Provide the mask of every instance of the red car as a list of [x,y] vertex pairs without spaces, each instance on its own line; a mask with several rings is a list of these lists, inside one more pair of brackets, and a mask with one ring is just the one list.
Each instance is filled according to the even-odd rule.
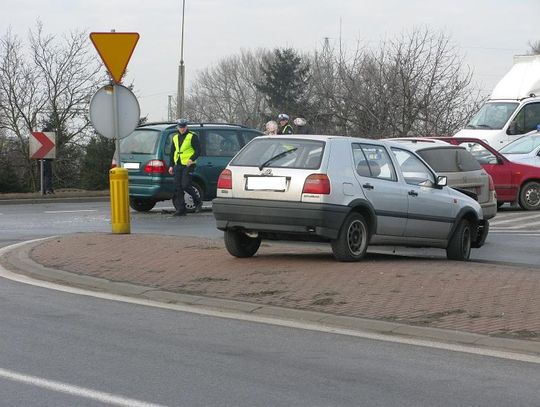
[[524,209],[529,210],[540,210],[540,167],[527,165],[510,161],[504,156],[481,139],[462,137],[432,137],[430,138],[441,140],[452,144],[465,146],[491,176],[494,182],[497,196],[497,201],[499,206],[506,202],[517,203]]

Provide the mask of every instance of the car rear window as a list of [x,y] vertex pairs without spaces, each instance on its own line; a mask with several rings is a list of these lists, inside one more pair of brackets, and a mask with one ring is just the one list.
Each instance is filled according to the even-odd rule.
[[255,139],[243,149],[240,152],[232,161],[230,165],[239,166],[260,166],[276,168],[318,169],[320,166],[325,146],[324,142],[312,140],[304,140],[281,138],[276,138]]
[[120,140],[120,149],[121,153],[132,154],[155,154],[161,132],[160,130],[144,129],[137,129],[126,137]]
[[435,148],[416,151],[436,172],[463,172],[480,170],[481,166],[478,162],[469,152],[462,148],[443,147],[445,148]]

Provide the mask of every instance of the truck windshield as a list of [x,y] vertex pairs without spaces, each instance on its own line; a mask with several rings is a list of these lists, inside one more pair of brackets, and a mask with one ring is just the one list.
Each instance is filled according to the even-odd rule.
[[490,103],[485,103],[472,119],[466,127],[469,129],[502,129],[514,111],[515,111],[519,103],[509,102],[488,102]]

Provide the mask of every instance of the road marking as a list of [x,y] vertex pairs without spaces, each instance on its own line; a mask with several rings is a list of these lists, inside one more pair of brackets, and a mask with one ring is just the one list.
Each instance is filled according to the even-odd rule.
[[6,379],[17,382],[27,384],[45,389],[72,395],[83,398],[94,400],[111,405],[130,407],[164,407],[163,405],[141,401],[91,389],[72,385],[56,381],[49,380],[34,376],[27,375],[12,371],[0,368],[0,377]]
[[94,209],[90,209],[86,210],[70,210],[48,211],[44,211],[44,213],[68,213],[85,212],[95,212],[98,210]]
[[510,219],[505,218],[504,220],[499,221],[496,219],[491,222],[490,220],[490,225],[497,226],[501,224],[512,223],[518,222],[530,219],[536,219],[540,218],[540,214],[535,214],[533,215],[526,216],[520,217],[513,217]]

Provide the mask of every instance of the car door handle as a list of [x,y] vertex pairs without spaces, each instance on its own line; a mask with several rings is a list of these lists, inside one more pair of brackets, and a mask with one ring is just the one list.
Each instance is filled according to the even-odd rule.
[[408,193],[408,195],[413,196],[418,196],[418,193],[416,191],[412,190],[411,189]]
[[366,189],[370,189],[370,190],[374,189],[374,186],[368,183],[364,184],[361,186]]

